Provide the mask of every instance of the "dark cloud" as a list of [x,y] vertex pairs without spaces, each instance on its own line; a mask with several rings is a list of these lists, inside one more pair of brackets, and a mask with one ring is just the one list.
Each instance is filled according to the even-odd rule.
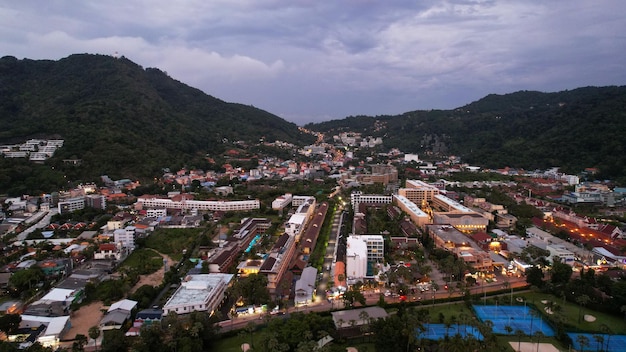
[[523,89],[551,91],[590,85],[623,85],[626,79],[626,69],[622,56],[626,49],[625,27],[621,2],[576,0],[556,2],[521,0],[501,2],[475,0],[433,1],[392,1],[356,0],[339,2],[262,0],[189,0],[182,3],[163,0],[136,0],[96,2],[25,0],[0,4],[0,36],[4,55],[37,59],[57,59],[79,52],[112,54],[117,51],[145,67],[159,67],[175,78],[224,100],[254,105],[301,124],[312,121],[361,114],[377,115],[402,113],[410,110],[459,107],[490,93],[505,93]]

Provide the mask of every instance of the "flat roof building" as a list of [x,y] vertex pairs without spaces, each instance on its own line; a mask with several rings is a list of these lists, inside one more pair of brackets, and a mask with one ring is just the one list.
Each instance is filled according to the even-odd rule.
[[163,308],[163,315],[165,316],[172,312],[179,314],[184,314],[196,311],[207,311],[211,316],[224,299],[224,292],[235,275],[229,274],[213,273],[211,274],[188,275],[175,292],[166,303]]

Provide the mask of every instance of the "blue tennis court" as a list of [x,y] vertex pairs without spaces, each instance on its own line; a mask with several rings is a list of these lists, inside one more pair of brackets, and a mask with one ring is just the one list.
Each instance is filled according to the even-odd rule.
[[[525,335],[532,335],[539,330],[546,336],[551,337],[555,335],[553,328],[548,323],[544,321],[539,313],[531,308],[526,306],[512,306],[490,305],[483,306],[479,305],[473,305],[474,312],[482,323],[489,319],[493,324],[493,332],[497,334],[512,335],[518,330],[524,331]],[[512,328],[511,333],[507,332],[506,325]]]
[[[611,352],[623,352],[626,347],[626,335],[591,334],[587,333],[566,333],[572,339],[572,347],[578,351],[583,350],[583,349],[579,340],[579,336],[584,336],[587,342],[584,347],[584,350],[592,351],[599,351],[599,350]],[[601,336],[601,339],[596,339],[596,336]]]
[[417,338],[424,338],[432,340],[437,340],[445,338],[446,335],[450,336],[454,336],[458,334],[465,338],[470,336],[482,341],[483,337],[481,333],[475,327],[468,325],[461,325],[451,324],[447,329],[445,324],[424,324],[425,331],[416,330],[416,334]]

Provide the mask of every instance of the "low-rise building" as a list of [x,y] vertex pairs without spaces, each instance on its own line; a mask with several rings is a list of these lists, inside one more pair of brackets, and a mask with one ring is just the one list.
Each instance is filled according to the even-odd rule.
[[180,285],[173,295],[169,298],[163,308],[163,315],[165,316],[172,312],[179,314],[186,314],[195,311],[206,311],[210,316],[218,309],[224,298],[224,293],[234,276],[231,274],[213,273],[211,274],[188,275]]
[[296,281],[295,288],[295,295],[294,302],[295,306],[308,304],[313,301],[313,296],[316,288],[315,284],[317,276],[317,269],[313,267],[307,267],[303,269],[300,279]]

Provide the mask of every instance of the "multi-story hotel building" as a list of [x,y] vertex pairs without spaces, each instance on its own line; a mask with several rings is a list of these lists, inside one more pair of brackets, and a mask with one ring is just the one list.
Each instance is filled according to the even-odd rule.
[[139,197],[137,200],[137,205],[140,209],[149,208],[160,208],[173,209],[192,210],[190,209],[209,211],[247,211],[261,208],[260,207],[260,200],[229,201],[206,201],[192,200],[183,198],[179,201],[175,201],[169,198],[164,198],[151,195],[145,195]]
[[419,208],[416,204],[405,197],[400,195],[394,196],[394,203],[403,211],[408,214],[412,222],[419,227],[423,229],[425,225],[429,224],[431,221],[430,216]]
[[406,197],[410,201],[414,203],[419,207],[423,208],[427,206],[428,203],[432,201],[435,196],[440,194],[440,190],[434,186],[418,180],[406,180],[406,187],[398,190],[398,195]]
[[373,195],[375,194],[366,195],[359,191],[351,193],[351,203],[352,207],[356,212],[359,203],[376,204],[380,205],[391,204],[393,199],[391,195]]
[[268,277],[268,289],[271,295],[276,295],[279,282],[281,281],[290,264],[296,250],[296,244],[295,237],[285,233],[280,237],[259,269],[259,273]]

